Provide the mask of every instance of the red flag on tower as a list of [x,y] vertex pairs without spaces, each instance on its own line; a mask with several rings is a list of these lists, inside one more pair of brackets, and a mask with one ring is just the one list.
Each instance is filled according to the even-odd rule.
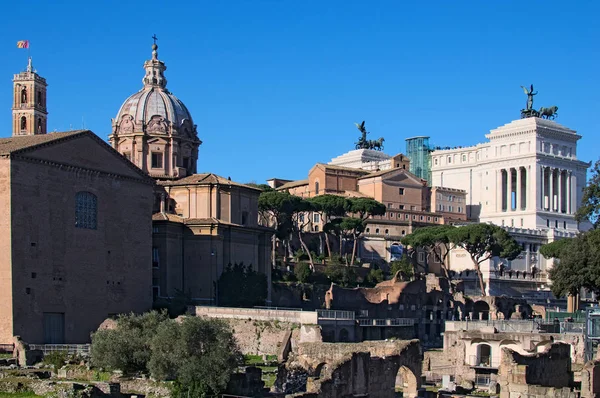
[[22,40],[17,42],[17,48],[28,49],[29,47],[29,41],[27,40]]

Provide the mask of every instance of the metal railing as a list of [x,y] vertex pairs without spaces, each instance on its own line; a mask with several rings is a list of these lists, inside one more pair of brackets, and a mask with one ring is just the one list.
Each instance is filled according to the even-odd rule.
[[489,386],[491,382],[491,378],[489,375],[477,374],[476,373],[475,380],[475,385],[481,387],[487,387]]
[[400,327],[405,326],[414,326],[414,319],[410,318],[394,318],[392,319],[359,319],[359,325],[368,327],[371,326],[396,326]]
[[355,311],[328,310],[317,310],[317,315],[318,319],[324,319],[347,320],[355,320]]
[[477,320],[473,321],[446,321],[446,330],[480,330],[486,327],[493,327],[499,332],[514,332],[543,333],[547,332],[560,333],[584,333],[584,323],[566,322],[560,322],[560,328],[553,329],[556,323],[550,322],[535,320],[485,320],[481,321]]
[[500,362],[499,358],[494,358],[489,355],[471,355],[469,358],[469,365],[474,367],[487,368],[498,368]]
[[62,351],[66,352],[70,355],[74,355],[76,354],[86,356],[90,354],[90,344],[29,344],[29,348],[33,350],[41,350],[45,354],[52,352]]
[[301,308],[282,307],[266,306],[255,306],[252,308],[261,309],[273,310],[286,311],[303,311],[303,309]]

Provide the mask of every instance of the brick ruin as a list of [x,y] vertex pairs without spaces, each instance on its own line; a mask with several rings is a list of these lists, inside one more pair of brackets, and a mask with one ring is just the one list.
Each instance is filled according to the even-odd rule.
[[571,370],[571,349],[568,344],[556,343],[547,348],[544,352],[531,355],[522,355],[508,348],[503,348],[499,370],[498,386],[501,398],[519,397],[524,398],[552,397],[561,398],[579,398],[578,392],[574,391],[573,374]]
[[374,341],[359,343],[300,343],[297,352],[292,353],[286,363],[280,366],[274,392],[289,394],[295,397],[320,397],[324,398],[368,396],[372,398],[394,398],[396,388],[402,388],[405,397],[417,397],[417,392],[420,387],[422,358],[419,340],[410,341]]

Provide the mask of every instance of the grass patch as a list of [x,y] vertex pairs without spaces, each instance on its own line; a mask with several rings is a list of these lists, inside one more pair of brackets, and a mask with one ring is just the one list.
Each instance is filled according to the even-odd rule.
[[267,355],[266,358],[266,362],[261,355],[244,355],[244,365],[248,366],[255,365],[263,365],[265,362],[270,363],[278,360],[276,355]]
[[8,359],[13,358],[13,357],[11,353],[0,353],[0,359]]

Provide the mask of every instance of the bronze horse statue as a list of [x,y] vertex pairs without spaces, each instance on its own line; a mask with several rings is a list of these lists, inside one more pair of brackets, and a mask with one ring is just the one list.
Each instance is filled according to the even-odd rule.
[[557,113],[558,107],[556,106],[553,106],[549,107],[541,107],[539,111],[539,117],[551,120],[553,120],[558,116]]

